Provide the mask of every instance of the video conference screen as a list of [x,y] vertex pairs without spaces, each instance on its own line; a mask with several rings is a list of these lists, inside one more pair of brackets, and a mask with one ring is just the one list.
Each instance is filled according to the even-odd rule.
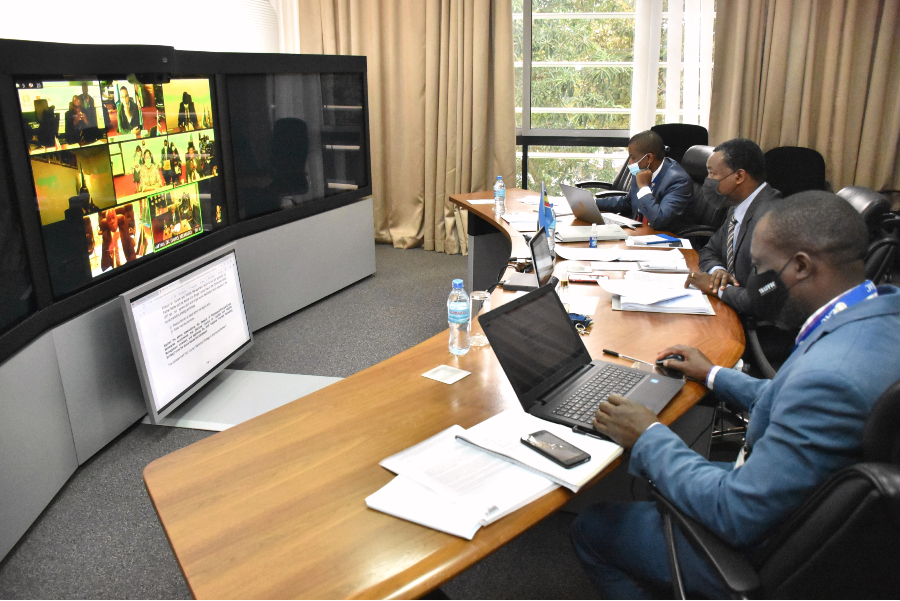
[[51,280],[56,296],[81,288],[95,278],[223,224],[224,202],[213,181],[220,175],[215,148],[214,115],[209,78],[173,79],[165,84],[144,84],[125,80],[82,79],[16,81]]

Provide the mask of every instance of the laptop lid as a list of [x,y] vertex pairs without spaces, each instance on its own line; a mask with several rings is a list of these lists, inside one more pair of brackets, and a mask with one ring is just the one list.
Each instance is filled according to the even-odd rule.
[[544,227],[541,227],[535,235],[529,242],[529,246],[537,280],[539,287],[546,285],[552,276],[554,263],[553,258],[550,252],[548,238]]
[[534,402],[580,368],[591,363],[590,355],[557,295],[553,285],[545,285],[480,316],[479,321],[499,361],[524,409],[529,410]]
[[586,189],[560,184],[560,187],[570,206],[575,217],[583,221],[590,223],[596,223],[600,224],[604,223],[601,212],[597,206],[595,198],[591,191]]

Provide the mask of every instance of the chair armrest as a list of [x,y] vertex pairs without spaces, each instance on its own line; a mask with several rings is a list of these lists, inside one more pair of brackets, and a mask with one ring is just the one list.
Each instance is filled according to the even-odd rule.
[[650,493],[661,513],[670,515],[681,531],[695,549],[705,556],[716,573],[730,591],[740,598],[745,598],[760,588],[761,584],[758,574],[744,554],[723,542],[706,527],[686,515],[660,493],[656,487],[651,486]]
[[607,190],[613,190],[613,184],[609,182],[603,182],[591,180],[587,180],[583,181],[575,182],[574,186],[580,188],[601,188]]
[[745,330],[747,341],[750,347],[755,363],[765,378],[770,379],[774,378],[776,371],[766,357],[761,347],[756,328],[757,324],[751,320],[748,320]]
[[718,231],[707,225],[698,225],[689,227],[676,233],[677,236],[682,238],[695,236],[700,237],[700,236],[710,238]]

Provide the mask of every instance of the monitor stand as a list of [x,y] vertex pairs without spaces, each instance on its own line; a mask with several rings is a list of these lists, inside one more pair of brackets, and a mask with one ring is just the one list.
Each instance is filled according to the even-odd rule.
[[[270,411],[340,380],[340,378],[224,369],[187,401],[160,420],[157,425],[216,431],[221,431]],[[143,423],[150,424],[149,417],[145,416]]]

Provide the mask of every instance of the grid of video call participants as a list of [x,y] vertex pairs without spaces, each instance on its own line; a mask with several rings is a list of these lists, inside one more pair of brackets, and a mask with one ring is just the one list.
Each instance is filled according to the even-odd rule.
[[209,79],[174,79],[165,84],[143,84],[120,80],[48,81],[16,81],[46,246],[63,224],[69,229],[78,229],[78,235],[66,235],[65,261],[80,263],[86,256],[92,278],[202,232],[198,181],[218,176]]

